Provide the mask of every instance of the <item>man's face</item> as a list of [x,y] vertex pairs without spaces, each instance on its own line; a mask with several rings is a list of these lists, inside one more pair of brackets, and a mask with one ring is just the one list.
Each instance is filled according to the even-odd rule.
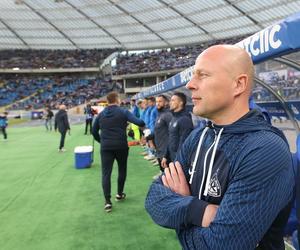
[[156,106],[158,110],[160,110],[164,108],[165,106],[165,99],[162,97],[156,97]]
[[191,91],[192,99],[194,104],[193,113],[200,116],[213,120],[217,117],[223,114],[226,109],[232,104],[233,100],[233,84],[232,84],[234,80],[231,75],[228,71],[223,62],[214,59],[218,58],[210,53],[202,54],[197,58],[194,68],[192,79],[187,83],[186,87]]
[[174,95],[173,95],[170,100],[170,110],[175,111],[173,112],[177,112],[181,110],[182,108],[182,102],[180,98],[178,96]]
[[143,100],[141,104],[141,108],[144,109],[146,109],[147,105],[147,100]]
[[149,99],[148,102],[148,106],[154,106],[155,105],[155,101],[154,103],[153,101]]

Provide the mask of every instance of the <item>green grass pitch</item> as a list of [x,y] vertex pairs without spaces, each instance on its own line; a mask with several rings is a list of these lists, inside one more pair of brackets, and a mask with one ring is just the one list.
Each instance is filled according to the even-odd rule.
[[[65,146],[67,153],[57,153],[59,134],[54,132],[46,132],[43,126],[38,127],[8,128],[8,141],[4,142],[0,134],[0,248],[6,250],[20,249],[25,250],[69,249],[138,250],[181,249],[175,234],[172,230],[161,228],[153,223],[144,208],[144,200],[153,175],[157,174],[158,168],[154,167],[140,156],[141,148],[138,146],[130,148],[127,181],[125,187],[127,198],[123,203],[113,202],[113,211],[109,215],[103,211],[104,202],[100,180],[99,145],[95,143],[95,159],[91,168],[79,170],[74,168],[74,147],[82,145],[92,145],[92,137],[83,135],[83,125],[72,126],[71,136],[67,136]],[[115,163],[112,178],[112,197],[116,194],[116,180],[117,168]]]

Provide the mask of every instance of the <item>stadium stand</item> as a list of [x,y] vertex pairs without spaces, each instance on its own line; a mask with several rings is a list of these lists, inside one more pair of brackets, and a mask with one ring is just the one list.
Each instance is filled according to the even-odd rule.
[[[108,78],[94,78],[82,79],[77,76],[72,76],[54,77],[49,77],[39,78],[32,76],[28,82],[26,77],[15,84],[15,81],[11,80],[3,86],[0,96],[0,104],[8,104],[27,96],[28,98],[12,104],[7,110],[18,110],[23,109],[27,110],[34,109],[40,109],[46,106],[56,109],[59,104],[63,103],[70,108],[84,103],[89,100],[103,96],[112,90],[121,91],[118,85],[114,83]],[[30,84],[26,83],[30,82]]]
[[4,50],[0,51],[0,69],[14,68],[25,69],[33,69],[46,68],[50,69],[65,68],[80,68],[95,67],[99,67],[102,61],[108,56],[116,50],[111,49],[107,49],[103,50],[99,49],[92,49],[90,50]]
[[206,48],[215,44],[232,44],[240,41],[243,37],[234,37],[234,38],[212,41],[192,46],[184,46],[176,48],[162,49],[141,52],[141,53],[133,52],[135,53],[125,53],[127,54],[120,53],[117,59],[116,65],[113,69],[113,75],[122,75],[139,73],[152,72],[156,72],[166,70],[175,69],[177,68],[181,69],[189,67],[193,65],[197,56]]

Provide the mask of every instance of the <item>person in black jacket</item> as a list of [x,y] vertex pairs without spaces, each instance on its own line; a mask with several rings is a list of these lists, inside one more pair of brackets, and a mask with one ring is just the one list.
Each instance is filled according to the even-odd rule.
[[56,114],[55,117],[55,131],[59,131],[61,135],[59,148],[58,151],[61,152],[65,152],[64,146],[65,138],[67,131],[70,131],[70,127],[66,110],[66,106],[64,105],[60,105],[59,110]]
[[[112,92],[107,95],[108,105],[97,117],[94,122],[92,132],[95,140],[101,144],[101,148],[100,152],[101,156],[102,174],[102,184],[105,200],[105,205],[104,210],[109,213],[112,209],[111,196],[111,174],[114,160],[116,159],[118,164],[118,192],[116,196],[116,201],[120,201],[125,199],[126,195],[123,191],[125,183],[127,172],[128,144],[126,130],[128,121],[139,126],[144,126],[145,124],[142,120],[136,117],[131,113],[129,111],[119,107],[120,102],[118,94],[116,92]],[[101,130],[100,136],[99,134],[99,130]]]
[[175,92],[172,96],[170,102],[170,109],[173,113],[173,117],[169,125],[168,131],[169,135],[168,140],[168,147],[166,153],[161,162],[161,164],[164,168],[168,167],[168,163],[175,161],[176,154],[180,147],[193,129],[193,125],[191,115],[185,108],[186,102],[186,95],[180,92]]
[[[156,97],[156,106],[158,111],[158,115],[155,122],[154,133],[154,138],[156,150],[156,156],[159,164],[160,170],[161,171],[159,175],[164,171],[164,169],[161,164],[162,159],[166,154],[168,146],[168,139],[169,135],[168,131],[169,125],[173,117],[173,116],[168,107],[167,108],[168,98],[164,95],[160,95]],[[158,175],[153,177],[155,178],[159,176]]]

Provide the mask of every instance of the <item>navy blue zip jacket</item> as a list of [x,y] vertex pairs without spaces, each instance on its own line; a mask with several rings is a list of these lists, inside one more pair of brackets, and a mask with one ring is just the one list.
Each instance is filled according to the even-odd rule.
[[178,112],[172,112],[173,117],[169,124],[168,133],[169,133],[168,144],[167,152],[165,156],[164,157],[171,161],[174,161],[177,152],[179,148],[184,142],[185,140],[193,129],[193,125],[191,115],[186,109],[184,109]]
[[70,127],[68,119],[67,111],[65,110],[60,110],[56,113],[55,118],[55,122],[54,126],[56,131],[58,129],[60,133],[63,133],[70,129]]
[[[145,205],[146,209],[156,223],[164,227],[175,229],[179,239],[184,249],[211,249],[215,250],[238,249],[245,250],[258,248],[263,249],[284,249],[283,236],[283,228],[287,220],[289,211],[286,207],[292,198],[294,182],[294,174],[292,166],[292,159],[288,144],[282,132],[268,124],[260,112],[253,110],[234,123],[223,127],[210,124],[204,128],[195,129],[186,140],[177,157],[182,166],[191,190],[191,196],[182,196],[163,186],[161,178],[154,182],[151,186],[147,196]],[[211,222],[210,226],[205,228],[201,227],[202,218],[207,204],[215,204],[219,206],[215,219]]]
[[[146,124],[142,120],[136,117],[131,112],[116,105],[112,105],[105,108],[96,118],[93,125],[92,132],[93,136],[97,142],[101,143],[101,150],[111,150],[128,148],[126,129],[127,127],[127,122],[133,123],[139,126],[143,126]],[[101,130],[101,134],[99,136],[99,129]]]
[[168,134],[168,130],[169,124],[173,116],[169,109],[164,108],[156,111],[159,113],[156,119],[154,131],[154,139],[156,147],[156,154],[158,158],[162,159],[166,154],[167,149],[168,145],[168,139],[169,135]]

